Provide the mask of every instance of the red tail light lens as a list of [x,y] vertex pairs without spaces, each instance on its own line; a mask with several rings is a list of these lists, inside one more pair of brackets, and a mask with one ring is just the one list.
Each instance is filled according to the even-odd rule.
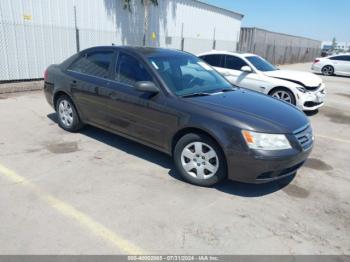
[[320,62],[321,61],[317,59],[313,62],[316,63]]
[[48,70],[46,69],[44,73],[44,80],[47,81],[48,79]]

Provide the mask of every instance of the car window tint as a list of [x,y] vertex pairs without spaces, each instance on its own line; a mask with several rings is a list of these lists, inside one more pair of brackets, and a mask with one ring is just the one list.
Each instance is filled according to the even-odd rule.
[[341,61],[349,61],[347,57],[348,56],[335,56],[337,57],[333,57],[329,58],[332,60]]
[[223,67],[223,55],[207,55],[200,57],[200,58],[210,65],[216,67]]
[[100,77],[104,77],[102,78],[108,77],[109,69],[109,67],[112,61],[113,57],[113,51],[95,51],[97,52],[88,53],[76,61],[70,66],[69,70],[90,75]]
[[115,80],[129,85],[133,85],[137,82],[142,81],[152,81],[152,77],[151,76],[145,68],[144,65],[135,58],[129,55],[123,53],[119,55],[116,70]]
[[233,56],[226,56],[226,63],[225,67],[229,69],[235,70],[239,70],[240,71],[243,66],[247,66],[247,63],[245,62],[240,58]]

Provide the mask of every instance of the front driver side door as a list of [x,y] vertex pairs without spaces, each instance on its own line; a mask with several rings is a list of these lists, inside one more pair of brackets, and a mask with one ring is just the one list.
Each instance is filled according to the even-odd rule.
[[162,150],[167,146],[166,135],[172,127],[177,121],[176,115],[171,112],[167,107],[166,98],[162,91],[158,94],[154,94],[145,92],[140,92],[135,89],[136,82],[143,81],[151,81],[157,84],[149,69],[145,63],[132,54],[124,52],[119,52],[115,69],[114,80],[111,84],[108,91],[110,114],[110,128],[127,136],[143,142]]

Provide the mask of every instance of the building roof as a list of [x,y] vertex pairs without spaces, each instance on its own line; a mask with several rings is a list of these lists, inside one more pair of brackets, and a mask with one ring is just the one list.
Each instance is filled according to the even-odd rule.
[[224,12],[228,13],[232,15],[232,14],[236,16],[240,16],[242,20],[244,17],[244,15],[240,13],[227,9],[223,8],[213,5],[209,4],[199,0],[192,0],[199,3],[202,5],[206,6],[210,8],[216,9],[217,11]]

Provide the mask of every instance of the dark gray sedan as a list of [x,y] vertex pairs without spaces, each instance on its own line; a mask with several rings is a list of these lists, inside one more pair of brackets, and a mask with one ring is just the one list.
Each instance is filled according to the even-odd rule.
[[57,112],[60,127],[68,131],[75,132],[87,124],[101,128],[154,148],[173,156],[176,169],[187,181],[200,186],[211,186],[227,178],[234,180],[253,183],[268,182],[288,176],[294,175],[306,160],[312,150],[313,136],[309,121],[303,112],[291,105],[263,95],[234,87],[205,62],[190,54],[174,50],[150,48],[110,47],[97,47],[85,50],[73,56],[61,64],[50,66],[45,73],[45,93],[47,100]]

